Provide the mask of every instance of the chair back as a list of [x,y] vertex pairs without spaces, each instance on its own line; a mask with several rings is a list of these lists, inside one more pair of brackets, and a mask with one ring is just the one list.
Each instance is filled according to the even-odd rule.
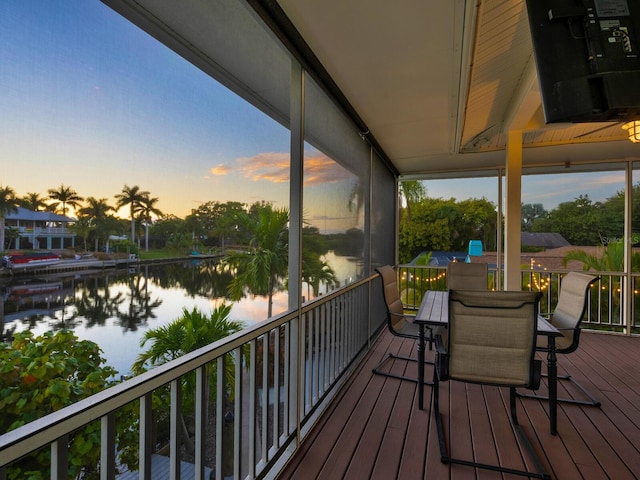
[[458,290],[488,290],[488,267],[486,263],[449,262],[447,266],[447,280],[449,289]]
[[570,272],[561,280],[559,299],[556,307],[550,318],[551,323],[557,328],[562,330],[563,336],[556,339],[557,350],[565,353],[569,353],[578,347],[579,340],[580,326],[587,306],[588,292],[590,285],[597,281],[599,277],[577,272]]
[[449,304],[448,367],[447,376],[452,379],[475,383],[535,388],[539,385],[540,369],[539,361],[534,360],[537,331],[538,304],[543,294],[539,292],[449,290]]
[[399,290],[397,282],[397,273],[391,266],[386,265],[376,268],[376,270],[381,277],[382,283],[383,296],[387,311],[387,320],[389,328],[393,330],[398,330],[399,328],[398,323],[406,321],[403,317],[404,313],[403,306],[399,293]]

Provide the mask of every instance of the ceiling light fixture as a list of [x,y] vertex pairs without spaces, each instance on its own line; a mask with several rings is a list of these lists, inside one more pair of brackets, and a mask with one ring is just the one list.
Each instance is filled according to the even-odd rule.
[[622,125],[623,129],[627,130],[629,136],[629,140],[634,143],[640,143],[640,121],[636,120],[635,121],[631,121]]

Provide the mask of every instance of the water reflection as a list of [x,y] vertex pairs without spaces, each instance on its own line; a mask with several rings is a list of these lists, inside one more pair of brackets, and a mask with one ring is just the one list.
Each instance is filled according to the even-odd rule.
[[[140,350],[139,342],[145,331],[171,322],[181,314],[183,308],[191,309],[195,307],[208,314],[219,303],[226,302],[226,287],[232,275],[212,261],[186,261],[162,265],[145,265],[133,270],[109,270],[33,278],[0,279],[0,294],[4,300],[0,305],[0,330],[4,341],[9,340],[16,331],[30,330],[38,335],[48,330],[71,329],[82,340],[92,340],[101,347],[108,364],[124,375],[130,373],[130,367]],[[264,320],[267,314],[267,298],[251,296],[233,304],[231,318],[249,324]],[[331,260],[342,279],[357,278],[361,267],[349,259],[333,256]],[[288,307],[288,294],[283,290],[274,296],[274,314],[283,313]]]

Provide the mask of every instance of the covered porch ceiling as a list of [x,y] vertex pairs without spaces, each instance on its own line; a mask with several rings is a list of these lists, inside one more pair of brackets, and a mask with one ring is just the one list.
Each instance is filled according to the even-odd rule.
[[618,122],[545,125],[525,1],[521,0],[453,0],[447,1],[403,0],[395,3],[384,0],[278,0],[277,4],[285,13],[401,176],[409,177],[459,170],[494,168],[505,165],[509,131],[522,131],[523,161],[524,166],[564,165],[605,160],[638,158],[640,144],[632,144]]

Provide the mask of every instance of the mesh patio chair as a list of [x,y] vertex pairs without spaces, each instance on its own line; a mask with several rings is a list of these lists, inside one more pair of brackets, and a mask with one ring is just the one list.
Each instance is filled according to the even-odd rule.
[[488,290],[488,267],[486,263],[449,262],[447,266],[447,284],[449,289],[458,290]]
[[[419,339],[419,326],[411,322],[410,317],[415,316],[405,312],[409,309],[402,302],[397,282],[397,275],[393,267],[388,265],[376,268],[382,282],[382,292],[386,307],[387,325],[388,330],[395,336],[417,340]],[[387,362],[393,359],[397,359],[412,362],[418,362],[416,358],[388,353],[382,361],[372,369],[373,373],[389,377],[418,382],[417,378],[396,374],[383,369]],[[428,328],[428,336],[429,348],[432,349],[432,330]],[[424,362],[426,363],[433,364],[433,362]],[[431,382],[425,382],[427,385]]]
[[[535,344],[537,333],[538,304],[542,294],[537,292],[490,291],[489,292],[449,290],[449,334],[445,345],[441,335],[436,335],[436,364],[434,374],[433,397],[434,413],[438,435],[440,452],[442,462],[469,466],[512,474],[545,479],[549,477],[518,422],[515,391],[517,387],[536,389],[540,382],[541,361],[535,359]],[[509,388],[509,402],[511,423],[530,458],[535,471],[520,470],[503,466],[456,458],[449,454],[450,448],[445,439],[442,417],[439,405],[439,382],[450,380]],[[451,396],[457,390],[451,388]]]
[[[554,311],[549,318],[550,323],[560,330],[563,336],[556,338],[556,353],[563,354],[568,354],[576,351],[579,346],[581,323],[587,307],[589,287],[597,281],[599,277],[577,272],[570,272],[561,280],[558,302]],[[565,380],[570,382],[578,388],[589,400],[584,400],[564,398],[558,398],[558,402],[568,403],[589,406],[601,406],[600,402],[596,399],[578,382],[570,375],[559,375],[557,380]],[[541,352],[548,352],[547,341],[543,338],[538,338],[537,350]],[[548,400],[546,396],[517,393],[521,397],[527,397]]]

